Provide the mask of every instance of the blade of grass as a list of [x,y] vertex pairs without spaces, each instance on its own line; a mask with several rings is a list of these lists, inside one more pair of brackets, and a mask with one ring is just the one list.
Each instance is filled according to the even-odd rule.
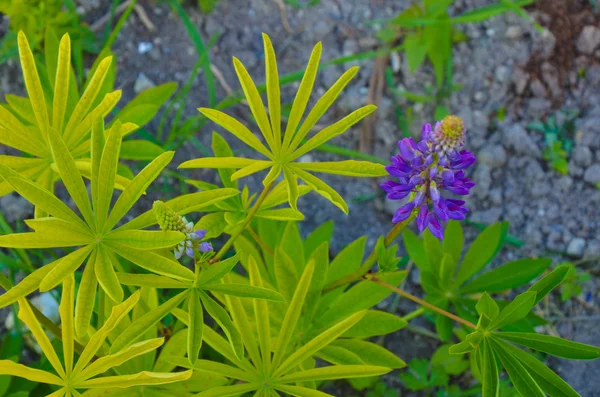
[[102,50],[106,49],[110,49],[114,43],[118,35],[122,29],[126,21],[133,10],[137,0],[133,0],[126,9],[121,16],[118,21],[107,40],[103,44]]
[[109,16],[109,18],[105,26],[102,37],[102,44],[103,48],[110,34],[110,32],[115,14],[115,12],[119,4],[120,0],[112,0],[111,5]]

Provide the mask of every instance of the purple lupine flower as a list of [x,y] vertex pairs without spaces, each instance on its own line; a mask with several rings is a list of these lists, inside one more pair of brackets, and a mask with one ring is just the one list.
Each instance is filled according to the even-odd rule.
[[211,243],[207,242],[201,242],[199,247],[199,251],[203,253],[207,253],[213,251],[213,247],[212,247]]
[[472,153],[461,149],[464,144],[465,128],[462,119],[456,116],[447,116],[433,128],[430,124],[424,124],[422,131],[422,140],[416,144],[412,138],[405,138],[398,142],[400,154],[392,157],[390,165],[385,168],[391,176],[396,177],[398,181],[388,181],[380,185],[391,200],[408,200],[395,213],[392,220],[395,224],[409,218],[413,213],[417,213],[416,221],[418,229],[422,232],[427,229],[439,239],[443,239],[443,223],[452,220],[464,220],[468,211],[463,200],[443,197],[442,192],[447,191],[456,195],[467,195],[475,183],[466,177],[464,170],[473,165],[476,160]]
[[[181,217],[183,226],[180,231],[184,233],[186,237],[182,242],[178,244],[174,251],[176,259],[180,259],[184,253],[191,258],[194,258],[195,254],[195,248],[198,247],[200,252],[204,253],[212,251],[212,246],[207,242],[202,242],[198,244],[198,241],[203,239],[206,236],[207,230],[194,230],[194,223],[186,221],[185,217]],[[210,250],[203,251],[204,247],[206,250],[206,245],[210,246]]]

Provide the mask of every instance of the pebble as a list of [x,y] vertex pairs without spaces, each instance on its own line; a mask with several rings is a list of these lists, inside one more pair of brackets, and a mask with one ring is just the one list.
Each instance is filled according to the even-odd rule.
[[573,238],[569,243],[567,249],[567,254],[572,257],[579,258],[583,256],[584,250],[586,245],[586,241],[584,239],[580,238]]
[[479,163],[486,164],[492,168],[498,168],[503,166],[506,162],[507,155],[505,149],[500,145],[494,145],[485,147],[479,152],[477,156],[477,160]]
[[583,53],[588,54],[592,54],[596,47],[600,46],[600,28],[590,25],[584,27],[581,32],[576,44],[578,50]]
[[473,189],[473,194],[480,198],[484,198],[488,196],[490,187],[492,182],[491,177],[491,171],[489,166],[481,162],[477,167],[474,174],[473,178],[477,185]]
[[584,180],[589,183],[595,184],[600,183],[600,164],[594,164],[586,169],[584,173]]
[[150,42],[143,42],[143,41],[138,44],[138,54],[142,55],[147,53],[151,51],[153,48],[153,44]]
[[541,151],[527,133],[527,132],[520,124],[511,125],[503,131],[504,138],[503,143],[509,148],[513,149],[516,153],[530,155],[536,158],[541,158]]
[[523,31],[521,27],[516,25],[515,26],[511,26],[507,29],[505,33],[505,37],[508,39],[513,40],[519,39],[523,35]]
[[572,157],[575,162],[580,165],[584,167],[590,166],[593,158],[591,150],[587,146],[577,145],[572,152]]
[[144,73],[140,73],[137,78],[134,84],[134,92],[136,93],[140,93],[148,89],[152,88],[156,86],[156,84],[147,77]]
[[510,76],[511,72],[509,67],[503,65],[499,65],[495,70],[495,75],[496,79],[500,82],[504,82],[508,80]]

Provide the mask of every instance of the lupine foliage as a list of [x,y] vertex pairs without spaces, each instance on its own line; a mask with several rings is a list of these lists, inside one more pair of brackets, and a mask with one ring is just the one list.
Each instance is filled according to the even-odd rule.
[[[457,220],[441,226],[450,219],[462,219],[435,190],[437,185],[468,191],[460,163],[472,163],[471,156],[457,150],[464,142],[464,128],[442,136],[427,128],[423,146],[407,140],[400,144],[402,164],[395,164],[399,181],[385,185],[388,194],[406,189],[412,203],[422,189],[418,204],[408,209],[386,239],[380,239],[365,260],[367,238],[356,239],[330,261],[329,246],[334,224],[328,221],[303,239],[295,222],[304,218],[297,204],[299,197],[314,190],[347,213],[349,208],[339,193],[310,172],[366,177],[385,176],[385,167],[364,161],[302,162],[299,158],[343,132],[375,109],[365,106],[309,137],[311,130],[356,73],[355,67],[344,74],[303,118],[318,69],[321,46],[316,45],[297,93],[285,131],[281,127],[279,82],[273,47],[265,34],[268,114],[256,87],[241,63],[234,58],[234,66],[264,143],[242,123],[219,111],[203,108],[202,113],[268,159],[237,158],[221,134],[213,133],[213,157],[185,161],[179,168],[217,168],[222,187],[199,180],[187,180],[201,191],[154,203],[153,208],[133,218],[127,215],[173,158],[174,152],[145,151],[148,162],[137,175],[124,171],[119,160],[134,158],[123,137],[153,116],[169,88],[143,94],[124,107],[110,122],[105,120],[120,95],[112,91],[109,57],[95,64],[80,98],[71,69],[68,36],[46,53],[45,66],[35,61],[23,33],[18,36],[28,98],[9,97],[9,104],[0,108],[1,142],[28,155],[3,156],[0,171],[3,193],[14,190],[36,207],[35,219],[25,221],[33,231],[0,235],[0,246],[14,250],[11,260],[18,261],[37,249],[51,250],[56,259],[49,263],[25,261],[26,276],[15,286],[3,275],[0,281],[6,292],[0,296],[0,307],[18,304],[18,317],[30,330],[45,359],[42,367],[20,365],[18,356],[0,360],[0,375],[20,377],[39,384],[29,387],[50,396],[236,396],[240,395],[317,397],[330,395],[317,389],[326,381],[380,376],[405,365],[404,361],[369,338],[392,334],[408,325],[404,318],[373,308],[394,291],[427,307],[443,340],[459,343],[442,345],[434,357],[452,376],[466,370],[468,353],[474,375],[481,380],[484,397],[497,396],[503,367],[518,392],[525,396],[578,396],[576,392],[538,359],[513,344],[569,359],[596,359],[600,349],[535,332],[533,326],[543,321],[530,310],[566,277],[569,268],[560,265],[511,301],[493,300],[489,294],[520,287],[542,275],[552,263],[546,259],[523,259],[483,272],[502,247],[508,225],[496,224],[485,230],[463,256],[463,232]],[[403,233],[406,250],[420,270],[425,302],[397,288],[406,276],[392,241],[416,216],[421,230],[433,221],[423,211],[431,207],[437,218],[422,240],[407,230]],[[54,291],[60,298],[60,328],[37,311],[27,298],[37,291]],[[238,184],[240,178],[269,169],[260,194]],[[416,387],[424,386],[414,377],[428,375],[427,361],[411,361],[410,370],[402,379]],[[227,243],[216,253],[207,239],[227,236]],[[60,181],[70,199],[62,200],[54,192],[55,181]],[[203,212],[195,226],[189,220]],[[45,47],[52,48],[52,36],[48,36]],[[453,353],[461,355],[455,362],[448,358]],[[43,328],[59,339],[53,342]],[[41,81],[53,82],[49,91]],[[449,318],[460,320],[457,328]],[[459,318],[443,310],[455,311]]]

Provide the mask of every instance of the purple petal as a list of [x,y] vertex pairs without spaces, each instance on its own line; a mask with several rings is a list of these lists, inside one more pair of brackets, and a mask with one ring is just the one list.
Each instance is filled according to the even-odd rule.
[[409,218],[411,214],[414,207],[414,203],[413,202],[409,202],[398,209],[395,213],[392,220],[393,223],[398,223],[403,221]]
[[206,253],[214,250],[211,244],[207,242],[202,242],[199,247],[200,252]]
[[429,214],[428,219],[428,228],[431,233],[437,238],[442,241],[444,236],[443,233],[443,229],[439,221],[432,215],[434,214]]
[[419,190],[418,191],[413,200],[415,207],[418,207],[422,205],[425,197],[425,190],[426,189],[422,188]]
[[430,191],[431,199],[436,203],[440,200],[441,196],[439,189],[438,190],[437,185],[435,182],[431,182],[430,187]]
[[422,140],[427,140],[429,139],[432,132],[432,128],[431,124],[427,123],[423,125],[422,130]]
[[190,257],[190,258],[194,258],[194,252],[193,248],[189,247],[184,251],[186,251],[186,255]]
[[444,185],[449,185],[453,184],[454,180],[455,180],[454,173],[453,171],[447,169],[442,172],[441,176],[444,183]]
[[206,230],[196,230],[195,233],[198,239],[203,239],[205,236],[207,232]]
[[398,147],[399,145],[401,155],[406,161],[410,161],[414,159],[414,158],[418,156],[418,154],[415,150],[416,146],[412,138],[405,138],[398,142]]
[[427,222],[428,210],[427,206],[422,206],[416,219],[417,226],[419,231],[423,232],[427,226]]

